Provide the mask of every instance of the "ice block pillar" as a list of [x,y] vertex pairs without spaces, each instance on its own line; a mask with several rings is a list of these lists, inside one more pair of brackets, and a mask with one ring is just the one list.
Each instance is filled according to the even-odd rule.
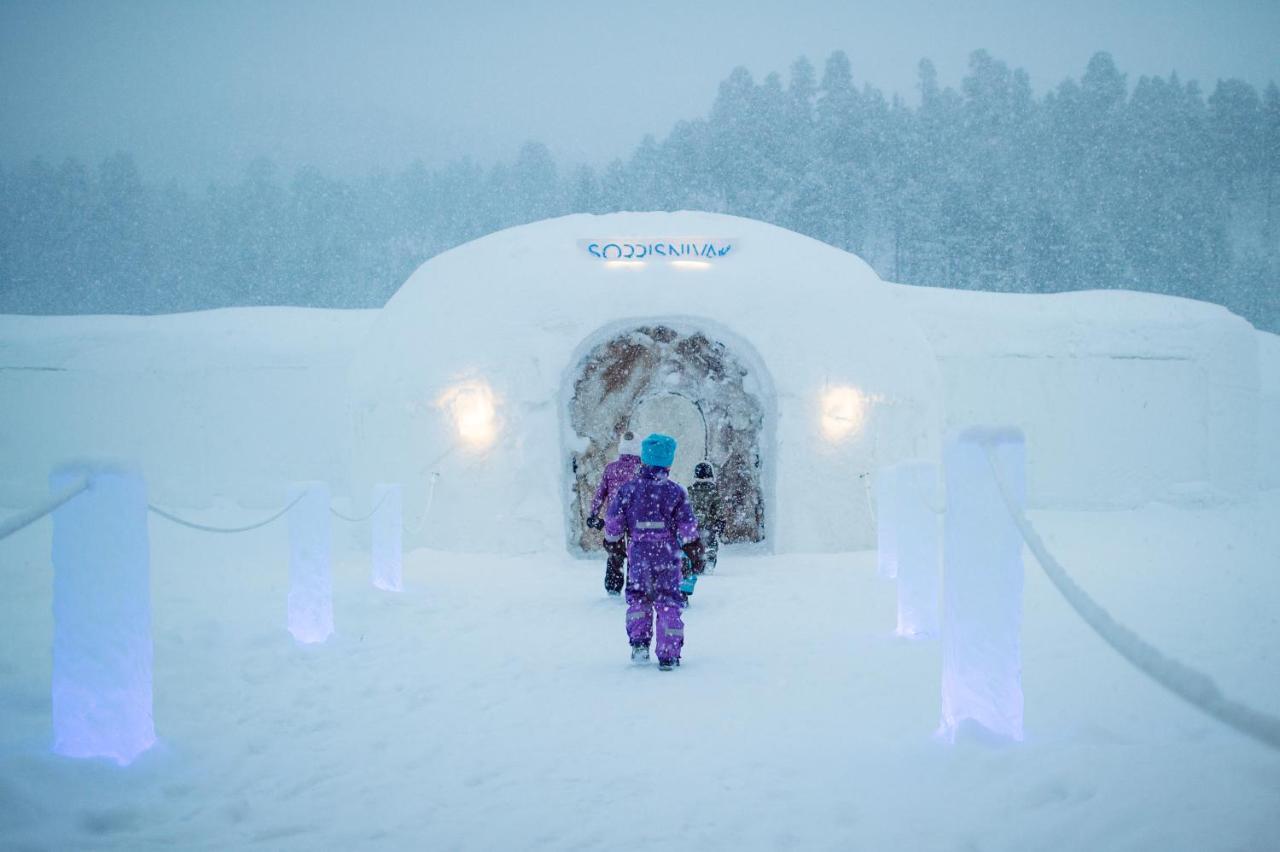
[[941,509],[943,502],[939,486],[937,464],[925,461],[904,462],[889,469],[897,493],[893,502],[896,516],[893,523],[893,539],[896,544],[898,605],[897,634],[906,637],[936,637],[940,634],[939,609],[941,559]]
[[143,479],[136,471],[77,465],[56,469],[49,478],[52,491],[62,491],[87,476],[91,487],[54,511],[52,548],[54,633],[52,662],[52,716],[55,753],[73,758],[109,758],[125,766],[155,743],[152,680],[153,660],[146,491]]
[[402,490],[400,484],[379,484],[374,488],[373,499],[374,510],[371,520],[371,537],[372,581],[374,586],[380,589],[397,592],[402,591]]
[[289,511],[290,565],[290,586],[288,596],[288,629],[295,639],[304,643],[324,642],[333,632],[330,498],[328,487],[322,483],[302,483],[295,487],[294,497],[301,489],[302,497]]
[[969,428],[948,436],[944,452],[947,506],[944,528],[944,563],[942,649],[942,715],[939,735],[953,742],[958,731],[975,724],[984,730],[980,735],[1019,741],[1023,738],[1023,697],[1021,685],[1020,633],[1023,588],[1022,541],[999,492],[993,472],[993,463],[1019,506],[1026,502],[1025,441],[1017,429]]

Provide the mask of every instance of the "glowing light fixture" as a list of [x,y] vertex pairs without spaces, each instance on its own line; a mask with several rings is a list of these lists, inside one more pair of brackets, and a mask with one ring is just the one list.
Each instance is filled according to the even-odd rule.
[[449,411],[460,439],[467,445],[477,449],[482,448],[493,442],[497,433],[497,422],[495,398],[492,391],[487,384],[481,381],[473,381],[453,387],[441,397],[439,404]]
[[686,269],[705,269],[710,268],[712,264],[708,261],[690,260],[674,260],[669,262],[672,267]]
[[645,261],[635,260],[608,260],[604,265],[608,268],[642,268],[646,266]]
[[859,431],[865,421],[867,402],[866,397],[856,388],[844,386],[828,387],[823,393],[821,421],[822,430],[826,438],[831,441],[837,441]]

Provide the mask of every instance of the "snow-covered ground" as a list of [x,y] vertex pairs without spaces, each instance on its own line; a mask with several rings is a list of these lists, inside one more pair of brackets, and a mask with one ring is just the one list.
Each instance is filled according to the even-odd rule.
[[[1280,755],[1224,729],[1143,679],[1097,640],[1060,601],[1028,556],[1023,643],[1028,742],[1011,747],[933,741],[939,706],[939,645],[894,639],[894,586],[874,577],[874,555],[724,556],[718,573],[702,580],[688,614],[685,665],[670,674],[628,663],[622,606],[602,594],[602,565],[557,554],[510,558],[415,551],[406,557],[406,592],[395,596],[370,587],[366,555],[351,549],[336,564],[336,636],[323,646],[298,647],[283,628],[288,534],[283,524],[232,537],[199,533],[151,519],[158,746],[129,768],[59,759],[48,752],[51,617],[47,519],[0,544],[0,834],[0,848],[524,849],[555,848],[1266,850],[1280,837]],[[1152,505],[1135,512],[1033,512],[1050,548],[1113,613],[1170,653],[1213,674],[1229,695],[1279,713],[1280,491],[1250,503],[1194,509]],[[198,517],[229,524],[261,513],[222,505]]]

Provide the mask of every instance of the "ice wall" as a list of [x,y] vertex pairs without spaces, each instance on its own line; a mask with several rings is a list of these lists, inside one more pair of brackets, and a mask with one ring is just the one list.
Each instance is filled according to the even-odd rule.
[[[703,330],[749,367],[764,414],[761,457],[741,460],[762,470],[767,534],[762,546],[781,552],[831,552],[873,547],[876,523],[857,477],[893,460],[940,455],[939,379],[936,362],[920,329],[870,268],[855,256],[765,223],[715,214],[680,212],[568,216],[499,232],[437,256],[419,268],[388,303],[351,366],[355,439],[353,475],[357,485],[402,478],[408,518],[421,518],[430,492],[430,473],[440,471],[432,517],[418,530],[407,524],[408,543],[444,549],[520,552],[565,547],[575,488],[574,454],[589,449],[574,428],[570,400],[591,349],[633,328],[652,326]],[[581,240],[600,235],[683,234],[730,235],[738,248],[720,260],[686,264],[604,264],[580,247]],[[463,441],[448,402],[462,386],[484,386],[494,401],[492,441]],[[854,393],[860,403],[833,429],[827,411],[829,393]],[[625,359],[607,384],[629,382]],[[683,384],[680,374],[659,380]]]
[[944,540],[942,716],[939,734],[950,741],[972,724],[999,738],[1022,740],[1023,733],[1020,639],[1023,579],[1022,542],[994,479],[993,464],[1020,506],[1026,499],[1026,445],[1018,430],[972,428],[949,434],[944,450],[947,503]]
[[1030,505],[1093,508],[1128,507],[1150,501],[1197,502],[1247,496],[1257,487],[1260,475],[1259,408],[1259,335],[1247,322],[1217,305],[1127,290],[1040,295],[969,292],[895,285],[930,339],[942,370],[947,427],[954,428],[977,421],[1016,424],[1028,436]]
[[898,538],[901,521],[901,490],[896,466],[885,466],[876,473],[874,486],[877,533],[877,576],[892,580],[898,576],[898,565],[899,559]]
[[96,457],[130,459],[146,474],[151,499],[162,506],[205,507],[217,495],[263,509],[277,507],[290,482],[323,478],[346,492],[350,418],[346,405],[345,371],[351,353],[377,312],[264,307],[231,309],[165,316],[0,317],[0,505],[24,507],[42,498],[49,470],[69,459]]
[[75,465],[59,469],[50,478],[50,490],[60,492],[83,478],[90,478],[90,488],[57,509],[53,515],[54,624],[52,686],[52,715],[55,752],[72,758],[110,758],[123,765],[131,762],[156,741],[152,710],[152,648],[147,497],[143,479],[136,471]]
[[374,508],[371,520],[371,547],[372,581],[374,586],[384,590],[397,592],[402,591],[402,533],[403,525],[402,502],[402,487],[397,484],[380,484],[374,490],[372,497]]

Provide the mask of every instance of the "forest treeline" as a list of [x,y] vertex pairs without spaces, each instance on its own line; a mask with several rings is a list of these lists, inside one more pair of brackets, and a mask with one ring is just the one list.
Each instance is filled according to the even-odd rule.
[[116,154],[93,169],[73,160],[56,166],[39,161],[0,167],[0,313],[169,312],[235,305],[380,306],[420,263],[443,250],[504,227],[572,212],[701,209],[764,219],[860,254],[888,280],[934,286],[1026,292],[1126,287],[1222,303],[1265,329],[1280,331],[1280,93],[1273,82],[1262,92],[1242,80],[1219,80],[1209,94],[1174,75],[1129,81],[1107,53],[1096,54],[1082,74],[1037,97],[1026,73],[977,50],[958,89],[940,86],[931,62],[919,63],[918,95],[911,104],[857,81],[846,54],[832,54],[820,72],[805,58],[759,82],[741,67],[724,79],[706,118],[677,123],[665,138],[645,137],[630,155],[603,168],[558,165],[543,144],[527,143],[512,161],[486,166],[465,159],[434,170],[417,163],[401,172],[340,181],[309,167],[284,176],[265,158],[250,165],[241,179],[195,192],[146,180],[128,154]]

